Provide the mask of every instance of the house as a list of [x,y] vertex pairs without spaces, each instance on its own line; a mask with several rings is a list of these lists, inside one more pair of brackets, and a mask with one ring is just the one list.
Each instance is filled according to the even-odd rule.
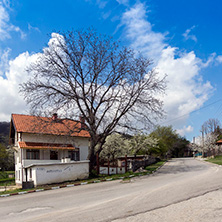
[[90,135],[86,128],[83,119],[76,121],[69,119],[59,119],[55,113],[52,117],[43,117],[27,115],[12,114],[11,118],[10,135],[10,141],[15,151],[15,170],[16,184],[26,186],[35,186],[45,184],[55,183],[87,178],[89,174],[89,161],[87,160]]

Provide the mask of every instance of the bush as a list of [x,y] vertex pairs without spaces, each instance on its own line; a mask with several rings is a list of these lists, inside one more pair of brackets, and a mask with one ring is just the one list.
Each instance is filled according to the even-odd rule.
[[6,178],[4,179],[0,179],[0,186],[4,186],[8,185],[15,184],[15,178]]
[[0,170],[0,180],[3,179],[4,179],[8,178],[8,174],[5,172],[1,172]]

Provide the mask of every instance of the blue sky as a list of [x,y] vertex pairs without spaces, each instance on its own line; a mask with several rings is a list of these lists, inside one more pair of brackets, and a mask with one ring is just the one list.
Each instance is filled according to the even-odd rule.
[[18,92],[18,85],[29,77],[25,67],[35,60],[44,47],[47,47],[51,37],[51,33],[55,32],[92,27],[96,28],[98,32],[111,35],[122,44],[134,48],[153,60],[154,66],[161,76],[167,73],[168,87],[163,99],[167,116],[166,120],[161,120],[160,123],[172,126],[182,135],[190,139],[194,136],[198,136],[201,124],[210,118],[222,119],[222,46],[221,42],[222,36],[222,15],[221,11],[222,3],[218,0],[211,1],[207,0],[198,1],[194,0],[179,1],[173,0],[166,1],[162,0],[135,1],[125,0],[68,0],[58,1],[28,0],[16,1],[0,0],[0,121],[10,121],[10,113],[28,113],[29,110],[22,97]]

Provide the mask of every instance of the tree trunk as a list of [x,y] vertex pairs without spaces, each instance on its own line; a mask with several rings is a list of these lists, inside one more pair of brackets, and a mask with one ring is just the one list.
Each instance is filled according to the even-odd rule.
[[[102,146],[104,145],[106,136],[102,141],[99,142],[101,143],[98,143],[98,141],[92,137],[91,138],[90,147],[88,155],[88,160],[90,160],[89,169],[90,172],[92,172],[92,171],[96,165],[96,153],[98,153],[98,156],[102,150]],[[95,152],[95,148],[97,144],[98,145],[99,144],[99,147],[97,152]]]
[[94,168],[94,167],[96,164],[96,157],[95,148],[96,144],[94,140],[91,138],[90,146],[88,156],[88,160],[90,161],[89,166],[89,172],[91,173]]

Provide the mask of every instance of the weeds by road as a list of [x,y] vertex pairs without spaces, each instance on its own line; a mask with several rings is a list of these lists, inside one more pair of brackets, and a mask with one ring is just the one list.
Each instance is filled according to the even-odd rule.
[[208,159],[208,160],[205,161],[210,162],[215,164],[222,165],[222,156],[216,156],[216,157]]

